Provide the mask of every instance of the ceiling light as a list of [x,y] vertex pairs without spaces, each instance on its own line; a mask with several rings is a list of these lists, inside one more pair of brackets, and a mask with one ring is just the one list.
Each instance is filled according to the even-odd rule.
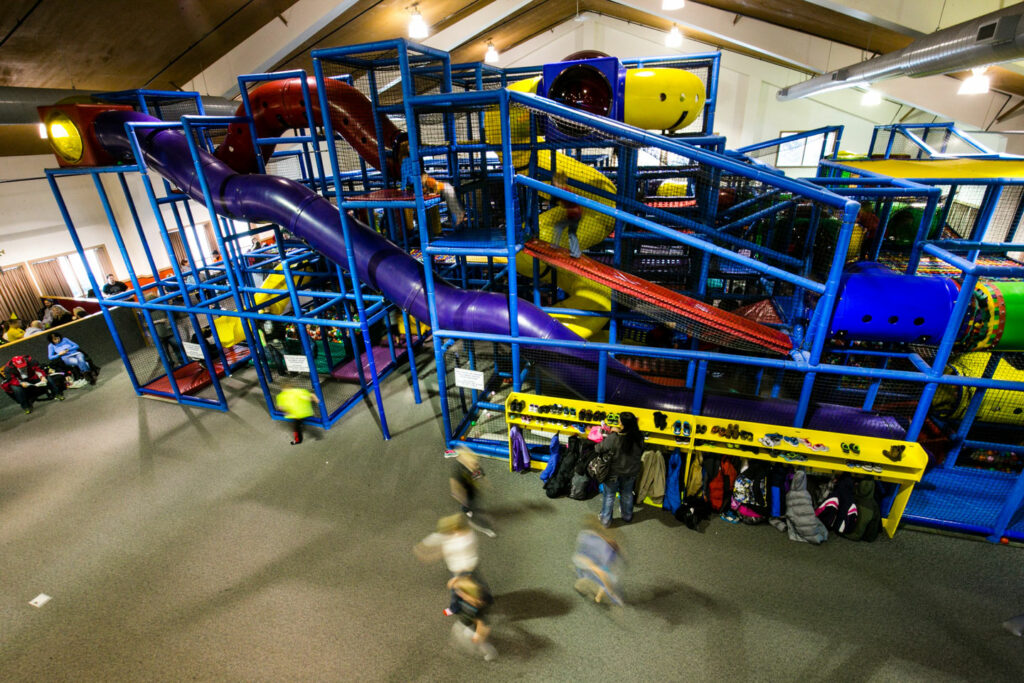
[[863,106],[875,106],[880,105],[882,101],[882,97],[881,93],[875,90],[868,88],[863,94],[860,103]]
[[414,4],[412,7],[411,14],[408,26],[408,34],[410,38],[417,39],[422,39],[427,37],[429,33],[427,25],[423,17],[418,10],[418,6]]
[[485,63],[490,64],[497,64],[499,61],[499,53],[491,41],[488,41],[487,48],[484,59]]
[[683,42],[683,37],[677,26],[673,25],[670,31],[665,38],[665,45],[671,48],[677,48],[681,46]]
[[672,11],[682,9],[685,5],[685,0],[662,0],[661,8],[665,11]]
[[46,139],[48,137],[46,125],[45,123],[39,123],[38,126],[39,137],[42,139]]
[[972,75],[966,78],[959,87],[958,94],[963,95],[972,95],[988,93],[990,88],[990,78],[985,73],[987,66],[972,68]]

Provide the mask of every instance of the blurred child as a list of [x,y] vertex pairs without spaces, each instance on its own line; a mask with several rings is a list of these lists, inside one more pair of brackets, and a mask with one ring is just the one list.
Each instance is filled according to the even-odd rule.
[[572,560],[577,578],[574,587],[580,594],[597,602],[619,606],[623,605],[621,590],[621,573],[623,564],[621,547],[614,532],[604,527],[598,516],[590,515],[585,519],[585,528],[581,530],[577,538],[576,550]]
[[275,400],[275,405],[291,423],[293,434],[291,445],[296,445],[302,442],[302,429],[303,421],[314,414],[314,404],[319,404],[317,397],[308,389],[291,384],[286,384],[278,394]]
[[425,538],[414,548],[415,555],[422,561],[428,562],[443,558],[448,569],[453,576],[476,572],[478,561],[478,548],[477,539],[466,518],[462,513],[441,518],[438,522],[436,531]]
[[450,470],[449,479],[451,494],[459,503],[471,526],[492,539],[497,535],[488,519],[479,508],[479,492],[481,487],[486,485],[485,475],[475,453],[465,447],[458,447],[454,449],[445,451],[445,457],[453,460]]
[[[582,213],[581,206],[571,201],[563,199],[558,199],[557,204],[565,209],[565,216],[556,224],[553,238],[551,242],[554,246],[560,246],[563,231],[568,227],[568,243],[571,256],[578,259],[581,255],[581,249],[577,234],[577,229]],[[569,184],[565,171],[556,171],[553,177],[553,186],[566,191],[573,191]]]
[[458,199],[455,189],[452,185],[435,179],[425,173],[420,176],[424,194],[440,194],[444,201],[450,218],[452,228],[457,231],[465,227],[466,221],[466,213]]
[[480,654],[485,661],[493,661],[497,656],[497,652],[493,645],[487,640],[491,630],[486,620],[486,615],[494,601],[488,587],[471,573],[454,577],[447,583],[454,596],[453,612],[458,618],[452,629],[452,636],[456,643],[468,651]]

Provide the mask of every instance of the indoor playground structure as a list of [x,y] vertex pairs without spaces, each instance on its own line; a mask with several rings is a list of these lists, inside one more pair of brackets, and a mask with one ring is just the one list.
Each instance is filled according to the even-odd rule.
[[[299,71],[239,76],[241,103],[235,117],[204,117],[198,93],[139,91],[95,94],[93,103],[41,108],[60,167],[47,175],[76,247],[83,249],[59,182],[69,175],[91,175],[121,252],[131,288],[100,305],[134,308],[153,345],[130,354],[118,345],[137,394],[228,411],[224,377],[253,368],[274,419],[273,394],[286,384],[304,384],[321,400],[314,422],[327,429],[371,395],[384,438],[390,437],[380,382],[421,348],[432,347],[445,439],[507,458],[509,425],[521,427],[528,444],[546,447],[553,434],[570,435],[588,423],[573,411],[636,409],[650,442],[692,453],[740,450],[755,458],[780,457],[825,472],[858,472],[888,486],[887,532],[903,519],[1000,538],[1023,538],[1024,369],[1023,161],[994,155],[951,125],[879,127],[864,158],[839,157],[842,127],[828,127],[732,150],[715,131],[718,53],[627,60],[590,52],[530,68],[500,69],[482,64],[451,64],[448,54],[403,40],[314,50],[312,75]],[[779,150],[795,143],[821,146],[815,178],[791,179],[776,167]],[[756,435],[758,443],[674,434],[672,423]],[[107,186],[119,188],[142,251],[127,247]],[[778,447],[788,439],[819,445],[831,454]],[[561,406],[559,418],[538,420],[531,406]],[[418,403],[421,368],[411,361],[407,375]],[[146,200],[137,202],[128,183],[138,177]],[[655,412],[678,416],[661,427]]]

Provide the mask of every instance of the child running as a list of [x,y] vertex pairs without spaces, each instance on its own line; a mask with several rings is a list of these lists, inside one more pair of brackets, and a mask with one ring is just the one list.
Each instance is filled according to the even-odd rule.
[[302,429],[303,421],[314,414],[314,405],[319,403],[317,398],[310,390],[291,384],[286,384],[275,399],[275,405],[291,423],[293,435],[291,445],[298,445],[303,441]]

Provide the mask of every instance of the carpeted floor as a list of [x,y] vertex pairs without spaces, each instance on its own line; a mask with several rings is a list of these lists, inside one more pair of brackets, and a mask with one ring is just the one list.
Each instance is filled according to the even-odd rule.
[[[361,405],[332,430],[293,448],[283,424],[270,421],[252,371],[226,381],[233,411],[226,414],[135,398],[124,371],[109,363],[97,387],[70,392],[64,404],[40,403],[29,417],[4,397],[0,420],[0,679],[6,681],[224,681],[643,680],[866,681],[1020,680],[1024,665],[1024,641],[1001,629],[1002,620],[1024,611],[1024,550],[909,530],[868,545],[836,539],[819,548],[796,543],[774,529],[713,523],[704,535],[690,531],[659,510],[645,509],[622,532],[630,563],[626,580],[630,608],[613,612],[585,601],[573,591],[570,556],[583,513],[597,511],[598,501],[547,500],[534,474],[512,475],[502,461],[488,460],[489,501],[501,535],[481,541],[482,568],[496,595],[493,639],[500,656],[493,664],[469,658],[450,648],[444,566],[419,564],[410,550],[454,504],[448,496],[436,396],[415,406],[406,376],[394,376],[384,387],[393,440],[382,442],[374,411]],[[28,603],[41,592],[53,599],[40,609]]]

